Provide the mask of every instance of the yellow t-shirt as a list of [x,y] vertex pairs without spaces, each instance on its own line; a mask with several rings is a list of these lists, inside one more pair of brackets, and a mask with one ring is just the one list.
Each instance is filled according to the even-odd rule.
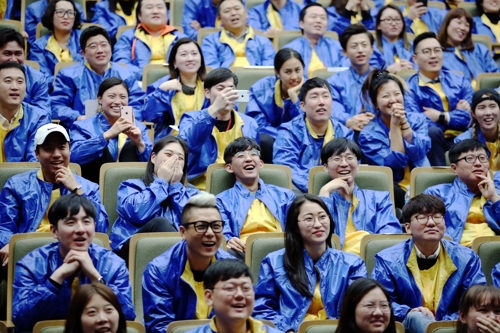
[[322,62],[317,54],[317,53],[313,47],[312,51],[311,58],[309,65],[308,74],[311,79],[312,76],[314,71],[317,70],[321,69],[325,69],[326,67]]
[[[139,27],[145,28],[139,25],[134,34],[135,38],[136,37],[147,45],[148,45],[151,51],[151,55],[150,64],[162,64],[166,63],[166,57],[169,48],[172,43],[177,36],[172,33],[171,27],[166,26],[161,36],[155,37],[147,33],[143,29],[139,29]],[[134,56],[135,55],[134,50],[132,50]]]
[[[184,272],[180,277],[191,286],[197,297],[195,317],[194,319],[207,319],[211,311],[211,307],[207,305],[204,293],[205,289],[203,285],[203,281],[199,282],[194,280],[194,276],[189,263],[189,260],[187,260]],[[211,263],[215,262],[215,257],[213,257]]]
[[362,16],[359,12],[355,15],[357,16],[351,17],[351,24],[356,24],[362,21]]
[[394,54],[394,58],[393,56],[394,60],[394,62],[397,63],[401,62],[401,61],[397,54]]
[[481,19],[482,23],[483,23],[491,29],[497,41],[500,41],[500,25],[498,24],[493,24],[485,14],[482,14]]
[[460,242],[461,245],[470,247],[473,241],[476,237],[483,236],[495,236],[495,234],[489,226],[484,215],[483,211],[483,207],[487,200],[482,196],[480,197],[474,197],[469,211]]
[[[172,99],[171,103],[172,111],[175,121],[175,125],[178,126],[180,121],[181,116],[186,112],[197,110],[201,110],[204,102],[205,96],[204,94],[203,83],[202,81],[198,79],[197,82],[194,95],[186,95],[181,91],[176,93]],[[171,135],[176,135],[178,131],[173,131]]]
[[[332,122],[330,121],[329,120],[327,130],[324,136],[324,141],[322,147],[323,147],[330,141],[335,138],[335,134]],[[311,136],[316,139],[320,138],[313,130],[307,117],[306,116],[305,122],[306,120],[306,126]]]
[[410,186],[410,182],[411,172],[410,167],[411,166],[407,165],[404,170],[404,175],[403,179],[397,184],[406,192],[407,192]]
[[136,10],[138,2],[136,2],[133,9],[132,10],[131,15],[126,15],[123,11],[119,2],[116,2],[116,9],[115,13],[121,17],[126,21],[126,25],[130,26],[134,26],[137,24],[136,17]]
[[[267,333],[267,329],[265,328],[263,323],[260,321],[249,317],[247,320],[247,329],[248,327],[247,333]],[[214,332],[218,332],[217,323],[216,325],[217,319],[215,315],[211,320],[209,326],[210,324],[210,329]]]
[[0,163],[3,162],[7,162],[4,146],[5,139],[8,133],[13,129],[19,126],[20,125],[20,121],[23,117],[24,113],[22,105],[19,105],[19,110],[15,116],[13,123],[7,129],[3,129],[0,125]]
[[240,239],[244,242],[246,242],[247,237],[252,234],[258,233],[273,232],[282,232],[281,224],[272,214],[268,209],[263,202],[255,198],[252,203],[248,212],[247,217],[244,223],[240,232]]
[[78,275],[74,278],[74,279],[72,283],[72,298],[75,295],[78,290],[80,286],[80,283]]
[[355,254],[359,256],[360,254],[360,242],[363,237],[370,233],[363,230],[358,230],[355,226],[353,222],[352,216],[360,201],[353,195],[353,201],[350,208],[348,216],[348,220],[346,225],[345,236],[345,240],[344,245],[342,251],[349,252]]
[[282,109],[284,113],[284,104],[281,91],[281,80],[278,79],[275,84],[274,89],[274,101],[276,105]]
[[[48,214],[49,210],[55,201],[60,198],[60,190],[61,189],[57,188],[53,190],[52,189],[50,201],[49,205],[41,222],[36,231],[37,232],[50,232],[50,223],[48,218]],[[39,169],[37,173],[37,178],[41,179],[40,180],[44,181],[44,179],[43,174],[41,169]]]
[[119,162],[119,160],[120,154],[122,149],[125,144],[128,137],[126,134],[122,133],[121,132],[118,136],[118,145],[117,143],[118,149],[117,160],[115,161]]
[[224,43],[229,45],[235,55],[235,59],[231,66],[232,67],[238,67],[251,66],[246,56],[246,47],[247,43],[250,38],[254,39],[254,30],[250,27],[248,27],[248,32],[245,37],[245,38],[242,42],[238,42],[236,39],[229,37],[225,29],[222,30],[220,36],[220,43]]
[[[425,32],[429,32],[429,28],[427,26],[420,18],[416,18],[412,23],[410,28],[411,28],[415,36]],[[406,17],[408,14],[409,10],[409,6],[406,6],[403,12],[403,16]]]
[[59,62],[72,62],[73,60],[72,56],[68,48],[62,48],[59,44],[55,38],[53,34],[49,37],[45,49],[49,51],[54,54],[54,55]]
[[497,143],[495,142],[486,142],[487,145],[491,153],[491,155],[489,161],[490,167],[490,171],[497,172],[500,168],[500,154],[498,154],[497,147]]
[[311,303],[303,320],[303,321],[320,320],[324,320],[329,319],[324,308],[324,303],[322,302],[322,298],[320,290],[320,276],[318,271],[316,269],[316,274],[317,280],[313,296]]
[[279,14],[279,12],[274,9],[272,4],[269,4],[267,11],[267,18],[271,27],[281,29],[279,30],[283,30],[283,27],[281,18]]

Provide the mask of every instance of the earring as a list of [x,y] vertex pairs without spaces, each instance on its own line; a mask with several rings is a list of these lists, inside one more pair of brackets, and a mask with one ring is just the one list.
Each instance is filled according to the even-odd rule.
[[103,112],[102,108],[102,104],[99,104],[99,106],[97,110],[98,114],[100,112]]

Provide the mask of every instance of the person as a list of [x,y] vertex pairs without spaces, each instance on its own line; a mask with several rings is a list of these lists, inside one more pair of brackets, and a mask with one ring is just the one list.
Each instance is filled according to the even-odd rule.
[[489,157],[489,161],[490,171],[495,172],[500,169],[500,158],[498,154],[500,150],[498,147],[500,141],[499,137],[500,137],[498,129],[499,125],[500,109],[500,97],[497,91],[493,89],[484,88],[475,92],[472,99],[472,108],[471,112],[472,118],[472,124],[467,131],[461,134],[454,139],[455,143],[468,139],[473,139],[478,140],[487,146],[487,154]]
[[377,116],[367,125],[363,129],[359,136],[359,145],[370,165],[389,166],[393,170],[395,201],[396,207],[401,209],[405,203],[405,195],[409,191],[411,170],[416,167],[429,166],[429,162],[426,155],[430,148],[431,142],[428,133],[428,127],[424,116],[418,113],[407,111],[405,104],[407,92],[401,79],[385,71],[373,70],[368,76],[362,88],[364,98],[368,101],[379,111]]
[[179,32],[176,28],[167,24],[168,20],[167,9],[166,4],[164,0],[139,0],[136,8],[137,24],[136,28],[125,31],[118,39],[115,45],[112,59],[116,62],[126,64],[137,80],[141,80],[144,67],[148,64],[163,64],[167,62],[172,46],[178,39],[184,37],[184,34]]
[[26,91],[26,76],[25,67],[15,62],[6,62],[0,64],[0,120],[1,124],[0,131],[0,162],[35,162],[36,160],[34,139],[36,131],[43,125],[50,123],[50,116],[43,110],[24,102]]
[[[214,262],[207,270],[204,276],[205,297],[208,305],[212,307],[214,315],[209,323],[188,331],[188,333],[238,332],[263,333],[276,333],[282,332],[250,317],[252,313],[254,306],[255,297],[253,285],[253,278],[249,268],[246,264],[238,260],[230,259],[227,259]],[[240,306],[236,309],[232,304],[234,303]]]
[[441,9],[425,5],[424,3],[416,0],[407,0],[406,6],[399,7],[403,13],[407,32],[412,33],[417,36],[423,33],[430,32],[437,33],[447,12],[446,10]]
[[443,239],[446,229],[445,217],[446,211],[445,203],[437,196],[426,194],[421,194],[410,199],[403,209],[403,215],[406,232],[411,234],[411,238],[396,245],[383,250],[375,255],[375,265],[371,276],[381,283],[391,295],[392,306],[396,320],[402,322],[407,332],[424,333],[428,324],[434,321],[451,320],[458,320],[458,306],[460,298],[467,289],[476,284],[486,284],[486,280],[482,271],[480,258],[474,251],[454,242]]
[[497,263],[492,269],[491,273],[492,283],[495,287],[500,288],[500,265]]
[[75,194],[63,195],[54,202],[48,213],[51,235],[58,241],[41,247],[29,253],[16,263],[15,274],[13,284],[13,312],[12,320],[17,330],[24,331],[32,330],[37,321],[62,319],[66,317],[72,296],[80,285],[91,283],[101,283],[110,287],[119,298],[120,303],[128,320],[135,320],[135,314],[132,302],[132,291],[127,268],[124,261],[110,251],[92,243],[95,234],[97,214],[93,203],[82,195]]
[[182,19],[182,26],[187,37],[188,37],[196,41],[198,37],[198,31],[202,28],[221,28],[220,20],[218,19],[217,10],[219,0],[185,0],[184,3]]
[[500,311],[500,289],[496,286],[489,286],[477,285],[469,288],[463,295],[460,301],[459,310],[460,319],[457,321],[456,328],[456,333],[495,333],[500,332],[500,319],[499,315]]
[[302,113],[299,100],[299,91],[305,81],[304,74],[304,63],[300,54],[294,50],[289,48],[285,48],[278,51],[275,57],[274,62],[275,75],[266,77],[259,80],[249,89],[249,100],[245,114],[255,119],[259,128],[259,136],[262,149],[262,160],[266,163],[272,163],[272,154],[274,141],[276,138],[278,128],[281,124],[289,121]]
[[285,45],[283,48],[289,48],[295,50],[301,55],[305,62],[304,75],[305,78],[312,78],[314,70],[325,69],[331,67],[342,67],[345,61],[340,43],[336,40],[325,36],[328,26],[328,12],[321,4],[314,2],[308,4],[300,11],[299,22],[300,28],[302,32],[302,36]]
[[452,171],[457,176],[453,183],[437,185],[428,188],[423,192],[438,196],[445,202],[446,208],[445,222],[448,235],[456,242],[470,247],[474,238],[481,236],[493,236],[500,233],[499,223],[500,219],[500,197],[489,172],[489,163],[486,145],[478,140],[466,139],[452,146],[449,153]]
[[474,21],[472,33],[475,34],[487,35],[490,36],[492,43],[497,43],[500,39],[500,35],[498,31],[498,25],[500,9],[500,4],[495,1],[491,0],[476,0],[476,7],[480,15],[473,17]]
[[467,129],[470,122],[470,107],[473,91],[470,80],[457,73],[443,69],[443,49],[433,32],[426,32],[416,37],[413,44],[414,48],[413,60],[418,66],[419,71],[407,80],[408,88],[412,91],[417,111],[426,115],[429,128],[429,134],[432,144],[427,156],[431,165],[436,166],[446,166],[445,152],[452,146],[455,137]]
[[123,181],[118,188],[117,197],[117,207],[118,217],[112,228],[110,235],[111,245],[114,252],[128,262],[129,245],[130,237],[137,233],[158,232],[174,232],[179,230],[181,223],[181,217],[182,209],[191,197],[198,193],[197,189],[187,186],[187,167],[188,149],[186,144],[182,139],[172,136],[168,136],[161,139],[154,145],[153,150],[147,164],[144,179],[131,179]]
[[93,116],[80,121],[74,122],[70,129],[72,155],[70,160],[81,165],[83,177],[98,184],[101,165],[105,163],[120,162],[147,162],[152,150],[152,144],[145,126],[142,122],[135,121],[131,122],[122,115],[121,107],[129,105],[129,90],[127,84],[121,79],[113,77],[105,79],[100,85],[97,94],[97,100],[100,106],[97,113]]
[[201,47],[203,55],[204,54],[206,65],[214,68],[225,67],[223,68],[250,66],[272,66],[275,53],[274,49],[269,39],[256,33],[252,27],[247,25],[247,21],[248,13],[242,0],[220,0],[217,7],[217,16],[223,28],[218,32],[209,35],[204,38]]
[[438,34],[437,39],[443,47],[443,69],[459,71],[471,82],[473,88],[476,88],[476,80],[479,74],[484,73],[499,73],[500,69],[493,59],[490,49],[484,45],[479,43],[474,43],[472,39],[472,27],[474,23],[472,15],[466,10],[462,8],[456,8],[449,11],[444,19]]
[[285,248],[268,254],[263,260],[260,269],[258,281],[255,287],[256,302],[253,314],[255,318],[270,320],[275,324],[276,328],[285,332],[296,332],[300,324],[305,321],[338,318],[341,303],[348,285],[357,279],[366,277],[367,273],[363,260],[358,256],[331,248],[331,237],[334,227],[334,222],[325,204],[319,197],[309,194],[298,196],[291,205],[285,222]]
[[235,175],[236,181],[233,187],[218,194],[217,199],[217,205],[222,218],[225,222],[224,235],[227,241],[228,252],[235,257],[245,261],[246,240],[251,234],[283,231],[287,212],[290,205],[295,198],[294,193],[290,190],[269,184],[265,184],[259,175],[260,171],[265,165],[260,158],[261,149],[255,140],[247,137],[241,137],[230,143],[226,148],[224,154],[226,172]]
[[238,94],[236,90],[239,78],[227,68],[219,68],[210,72],[205,78],[204,85],[205,97],[210,100],[210,107],[197,111],[192,111],[183,114],[179,126],[180,130],[179,137],[186,141],[189,148],[188,180],[202,191],[206,186],[205,172],[211,163],[224,163],[223,157],[224,151],[228,144],[237,138],[244,136],[257,139],[258,133],[258,126],[254,119],[235,111],[234,107]]
[[9,254],[9,248],[8,244],[11,236],[18,233],[39,232],[48,232],[50,228],[50,222],[48,217],[49,209],[58,198],[69,193],[73,193],[87,197],[93,204],[96,210],[95,219],[95,231],[106,233],[109,225],[107,213],[101,201],[98,185],[72,173],[68,167],[70,156],[69,136],[62,126],[54,124],[47,124],[40,127],[35,134],[34,140],[36,157],[40,163],[40,168],[15,175],[7,180],[0,193],[0,214],[2,218],[0,222],[0,257],[3,266],[7,265]]
[[155,135],[155,141],[169,135],[175,135],[179,131],[171,127],[178,127],[181,117],[185,112],[207,108],[210,104],[204,93],[203,84],[206,74],[206,70],[204,58],[199,45],[191,39],[185,37],[179,39],[172,47],[169,57],[169,75],[161,78],[151,85],[147,87],[147,94],[145,103],[142,112],[145,120],[154,123]]
[[399,234],[402,230],[399,221],[394,214],[394,208],[389,191],[377,191],[361,189],[356,185],[355,180],[359,167],[359,162],[363,156],[359,147],[354,141],[344,138],[335,138],[322,147],[321,154],[321,163],[332,180],[321,187],[319,194],[329,209],[330,214],[336,223],[334,233],[340,237],[341,242],[340,247],[344,251],[360,255],[360,246],[361,238],[368,234]]
[[329,30],[336,31],[340,37],[348,27],[353,24],[361,24],[367,28],[365,29],[374,30],[375,26],[375,22],[373,18],[367,1],[363,0],[344,0],[340,1],[332,0],[327,9],[329,16]]
[[309,170],[314,166],[319,165],[321,152],[321,148],[332,139],[339,137],[352,138],[353,132],[336,120],[332,119],[332,97],[330,84],[321,78],[314,78],[306,81],[301,87],[299,96],[301,109],[304,113],[283,124],[279,127],[273,150],[273,163],[286,165],[291,168],[292,174],[293,189],[295,194],[307,193],[308,187],[308,180]]
[[406,29],[406,23],[400,9],[392,3],[381,7],[376,17],[376,24],[374,52],[380,52],[383,56],[385,64],[385,69],[389,72],[395,74],[401,70],[410,69],[414,67],[411,61],[411,44],[408,40]]
[[252,7],[248,12],[248,25],[254,29],[262,31],[264,35],[270,37],[274,36],[277,32],[289,30],[299,30],[299,17],[302,7],[301,5],[291,0],[267,0],[263,3]]
[[101,25],[109,34],[112,40],[116,42],[116,34],[121,26],[137,26],[137,19],[136,14],[137,10],[138,0],[102,0],[94,4],[94,15],[90,23]]
[[52,111],[52,117],[60,120],[62,125],[68,128],[77,120],[82,120],[86,119],[85,100],[96,100],[98,88],[105,79],[112,77],[116,77],[124,80],[129,90],[129,106],[133,106],[135,119],[142,122],[142,109],[144,97],[144,93],[134,76],[126,67],[111,61],[111,41],[107,31],[100,27],[96,26],[92,26],[85,29],[80,36],[80,45],[85,61],[65,68],[59,71],[55,79],[53,92],[51,93]]
[[32,67],[25,64],[25,53],[24,49],[25,45],[25,39],[20,33],[10,28],[6,28],[4,29],[0,29],[0,64],[7,62],[15,62],[24,67],[26,87],[26,93],[23,102],[39,108],[45,111],[50,117],[51,111],[51,107],[48,90],[50,83],[44,74]]
[[178,243],[149,263],[144,272],[142,284],[142,291],[144,314],[144,322],[147,333],[164,333],[171,322],[180,320],[203,319],[208,319],[211,311],[210,307],[205,299],[203,283],[205,270],[216,260],[234,258],[223,250],[219,248],[223,239],[222,233],[224,225],[216,205],[216,198],[211,194],[202,192],[189,199],[182,212],[180,231],[183,240]]
[[353,332],[376,333],[395,333],[397,332],[393,313],[390,300],[390,295],[384,287],[376,280],[365,278],[361,278],[354,281],[347,289],[341,307],[338,325],[335,333],[349,333]]
[[29,60],[35,61],[39,63],[41,72],[45,74],[49,82],[49,85],[51,89],[54,79],[54,70],[57,63],[62,62],[79,62],[83,60],[80,47],[79,41],[81,33],[80,26],[81,26],[80,15],[73,0],[52,0],[46,8],[41,22],[44,27],[48,29],[51,33],[45,35],[36,40],[30,47]]
[[0,18],[3,20],[12,18],[11,17],[14,5],[13,0],[6,0],[4,3],[3,7],[2,5],[2,9],[0,12]]
[[127,333],[126,318],[118,299],[117,295],[106,285],[99,283],[91,284],[86,284],[81,286],[72,298],[65,324],[64,333],[90,333],[106,327],[110,333]]

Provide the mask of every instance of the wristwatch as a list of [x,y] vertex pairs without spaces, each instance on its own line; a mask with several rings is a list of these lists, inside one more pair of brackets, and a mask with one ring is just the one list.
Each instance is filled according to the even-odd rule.
[[71,193],[75,193],[80,189],[82,188],[82,185],[78,184],[71,192]]
[[444,113],[442,113],[439,115],[438,122],[441,124],[446,125],[446,119]]
[[106,280],[101,276],[98,280],[99,283],[106,285]]

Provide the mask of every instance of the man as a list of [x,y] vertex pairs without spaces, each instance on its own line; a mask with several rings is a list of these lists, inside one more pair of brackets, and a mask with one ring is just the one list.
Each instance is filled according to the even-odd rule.
[[426,189],[424,193],[432,194],[441,198],[445,203],[447,212],[445,218],[447,233],[454,241],[470,248],[473,239],[480,236],[493,236],[500,233],[500,197],[489,172],[489,161],[486,146],[478,140],[468,139],[453,145],[449,152],[449,156],[452,170],[457,177],[452,184],[437,185]]
[[473,91],[469,81],[462,75],[442,69],[443,61],[443,50],[434,32],[426,32],[416,37],[413,44],[414,53],[412,59],[418,65],[419,71],[408,79],[408,89],[412,91],[416,109],[426,115],[429,126],[429,136],[432,142],[431,148],[427,155],[432,166],[446,166],[445,152],[453,145],[454,138],[468,127],[470,120],[470,107]]
[[260,322],[250,317],[254,307],[255,295],[253,285],[253,279],[250,270],[246,264],[240,261],[232,259],[225,259],[213,263],[206,271],[204,277],[205,298],[208,305],[212,307],[214,314],[210,323],[196,328],[187,332],[195,333],[230,332],[236,333],[240,332],[261,333],[276,333],[281,332]]
[[322,147],[331,140],[337,137],[343,137],[352,138],[353,132],[337,121],[331,118],[332,114],[332,97],[330,84],[321,78],[308,79],[302,86],[299,95],[301,109],[304,111],[304,115],[296,117],[290,121],[281,125],[279,129],[273,150],[273,163],[286,165],[290,167],[292,171],[293,190],[295,194],[307,193],[308,187],[308,175],[311,167],[319,165],[321,152]]
[[263,3],[252,7],[248,12],[248,25],[255,29],[262,31],[265,36],[272,37],[278,32],[285,30],[299,30],[299,15],[301,11],[301,5],[291,0],[268,0]]
[[0,162],[32,162],[36,161],[34,139],[37,129],[46,124],[50,123],[50,116],[43,110],[24,101],[26,93],[26,77],[25,67],[16,62],[5,62],[0,64]]
[[111,77],[118,77],[125,81],[129,90],[129,105],[133,107],[136,120],[141,121],[143,117],[141,113],[145,95],[131,71],[124,66],[110,61],[112,53],[110,36],[103,28],[97,26],[93,26],[84,30],[80,37],[80,45],[85,61],[63,69],[57,74],[54,85],[54,90],[51,95],[52,107],[52,118],[61,120],[61,124],[68,128],[72,125],[74,121],[85,119],[85,100],[96,100],[99,87],[104,80]]
[[446,230],[445,221],[446,208],[442,200],[438,197],[432,195],[422,194],[411,199],[403,208],[403,214],[406,231],[412,235],[411,239],[386,249],[375,255],[376,264],[372,273],[372,277],[380,282],[391,295],[392,307],[396,321],[402,321],[407,332],[424,333],[429,322],[445,320],[458,320],[458,308],[462,294],[471,286],[477,284],[486,284],[486,280],[481,268],[481,262],[478,256],[474,251],[458,244],[442,239]]
[[93,204],[96,210],[95,219],[96,231],[106,233],[109,225],[107,213],[101,202],[98,185],[74,174],[68,168],[70,157],[69,137],[66,131],[62,126],[54,124],[46,124],[38,129],[35,135],[35,153],[41,168],[16,175],[8,179],[0,193],[0,245],[0,258],[4,267],[8,262],[9,250],[8,244],[11,236],[18,233],[39,232],[48,232],[50,228],[50,222],[48,216],[48,212],[53,203],[61,196],[69,193],[73,193],[87,197]]
[[205,300],[203,283],[205,271],[214,261],[233,257],[219,248],[223,238],[222,232],[224,225],[216,205],[216,198],[211,194],[202,192],[190,198],[182,212],[180,231],[183,240],[150,262],[146,268],[143,276],[142,289],[144,316],[144,321],[147,333],[164,333],[171,322],[180,320],[207,319],[210,315],[210,307]]
[[275,52],[271,43],[268,38],[256,34],[253,28],[247,25],[247,12],[244,4],[242,0],[220,0],[217,9],[218,17],[223,27],[221,31],[205,37],[201,46],[206,66],[214,68],[224,67],[263,66],[272,66],[274,61]]
[[415,0],[407,0],[407,5],[404,7],[400,7],[403,14],[406,25],[406,31],[417,36],[425,32],[431,32],[438,33],[442,22],[447,13],[446,10],[426,6],[423,2]]
[[225,149],[229,143],[239,137],[246,136],[257,140],[258,134],[258,128],[255,120],[234,110],[234,106],[238,97],[236,89],[238,82],[238,77],[227,68],[219,68],[210,72],[206,77],[204,83],[205,97],[210,100],[210,106],[204,110],[184,113],[179,123],[179,137],[185,140],[189,147],[188,178],[190,182],[201,190],[205,190],[206,184],[205,172],[211,163],[224,163],[223,157]]
[[170,51],[173,44],[180,38],[185,36],[174,27],[167,24],[168,18],[166,4],[164,0],[139,0],[136,8],[138,24],[136,28],[124,32],[118,39],[114,49],[113,60],[116,62],[125,64],[134,73],[136,80],[141,80],[143,68],[148,64],[167,64]]
[[266,184],[260,179],[259,174],[264,165],[260,157],[261,149],[255,140],[245,137],[241,137],[230,143],[225,149],[224,158],[226,165],[226,171],[234,175],[236,179],[235,186],[217,195],[217,204],[223,220],[226,221],[224,235],[228,241],[227,246],[229,253],[238,258],[244,260],[247,237],[252,234],[266,232],[283,232],[288,208],[295,198],[294,193],[287,189],[272,185]]
[[96,211],[92,202],[83,196],[76,194],[70,194],[61,197],[55,201],[48,213],[51,235],[59,241],[41,247],[31,252],[17,263],[13,286],[13,321],[17,331],[31,331],[37,322],[45,320],[66,319],[72,296],[80,285],[91,283],[102,283],[111,288],[118,298],[123,311],[127,320],[135,320],[135,314],[131,297],[131,285],[129,279],[129,273],[124,261],[110,251],[92,243],[95,233],[95,226]]
[[0,63],[11,62],[15,62],[24,67],[24,70],[26,74],[26,93],[24,98],[22,101],[26,103],[42,109],[50,115],[50,103],[48,89],[52,82],[49,82],[44,74],[37,70],[25,64],[25,51],[24,53],[25,42],[24,37],[18,32],[13,29],[8,28],[0,30]]

